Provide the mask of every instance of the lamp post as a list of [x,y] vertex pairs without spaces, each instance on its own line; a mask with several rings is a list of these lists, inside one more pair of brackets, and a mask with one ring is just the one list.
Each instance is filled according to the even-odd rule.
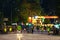
[[11,25],[12,23],[12,6],[11,8]]

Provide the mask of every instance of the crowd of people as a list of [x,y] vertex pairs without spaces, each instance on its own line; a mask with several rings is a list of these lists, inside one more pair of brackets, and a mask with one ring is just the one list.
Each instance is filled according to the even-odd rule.
[[37,26],[30,23],[27,25],[26,25],[23,23],[19,24],[17,26],[17,31],[20,31],[21,33],[25,32],[23,33],[34,33],[35,30],[37,30],[37,32],[43,32],[46,31],[49,35],[52,30],[53,34],[58,34],[59,30],[57,30],[54,26],[50,27],[52,26],[38,26],[37,24]]
[[47,31],[48,33],[52,30],[51,29],[50,27],[42,26],[37,26],[30,23],[28,24],[30,25],[26,25],[23,23],[17,25],[17,30],[21,32],[22,34],[22,32],[33,33],[36,29],[38,33],[39,32],[42,31],[40,32]]
[[14,25],[10,26],[12,25],[8,26],[1,26],[0,24],[0,34],[1,32],[6,33],[13,32],[17,32],[24,33],[22,32],[27,33],[34,33],[35,31],[39,32],[43,32],[41,33],[46,32],[47,32],[49,35],[52,30],[54,35],[55,33],[55,35],[58,34],[59,34],[59,28],[57,26],[57,28],[53,26],[52,27],[48,25],[48,26],[35,25],[31,24],[33,23],[28,23],[27,25],[22,22],[23,23],[17,23],[17,25]]
[[33,25],[32,24],[30,25],[26,25],[23,23],[19,24],[17,26],[17,31],[20,31],[22,34],[22,32],[33,33]]

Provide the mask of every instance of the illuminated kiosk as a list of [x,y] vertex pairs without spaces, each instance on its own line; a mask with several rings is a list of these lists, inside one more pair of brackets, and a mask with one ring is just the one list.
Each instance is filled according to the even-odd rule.
[[[54,29],[53,28],[54,24],[46,23],[48,24],[43,23],[44,21],[44,19],[56,19],[60,17],[57,16],[37,16],[33,17],[29,17],[29,22],[30,22],[35,25],[33,26],[35,27],[39,26],[40,27],[40,31],[48,31],[49,28],[50,30],[48,34],[51,33],[55,33],[53,31]],[[54,25],[58,28],[57,26],[59,25]],[[46,29],[43,28],[46,27]],[[43,20],[42,21],[42,19],[43,19]]]
[[[53,26],[53,24],[42,24],[44,21],[44,19],[57,19],[59,17],[57,16],[33,16],[35,17],[30,17],[28,18],[28,22],[30,22],[35,25],[46,25]],[[42,19],[43,19],[43,20],[42,21]]]

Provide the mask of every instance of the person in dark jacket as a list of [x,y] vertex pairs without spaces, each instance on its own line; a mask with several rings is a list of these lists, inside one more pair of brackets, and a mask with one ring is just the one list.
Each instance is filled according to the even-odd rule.
[[39,27],[41,26],[37,26],[36,28],[39,33]]

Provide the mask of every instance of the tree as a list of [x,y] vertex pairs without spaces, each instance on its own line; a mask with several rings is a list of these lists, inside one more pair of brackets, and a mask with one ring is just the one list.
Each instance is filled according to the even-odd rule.
[[51,19],[45,19],[44,22],[46,24],[51,23],[50,20]]
[[38,16],[43,15],[43,14],[40,4],[40,0],[29,0],[31,2],[27,2],[29,1],[27,0],[23,0],[21,4],[18,3],[20,2],[16,2],[20,5],[18,5],[18,9],[21,11],[17,12],[18,18],[19,16],[20,21],[26,21],[27,22],[28,17],[31,16],[31,17],[34,16]]
[[[8,17],[11,20],[12,19],[12,22],[14,22],[14,21],[16,22],[20,20],[20,21],[27,21],[28,18],[29,16],[41,15],[42,12],[41,13],[40,0],[29,0],[29,3],[28,0],[5,0],[5,1],[1,1],[1,3],[2,5],[1,5],[4,13],[4,17]],[[16,20],[16,19],[18,19]],[[11,14],[12,14],[12,15]],[[12,17],[11,17],[12,16]]]

